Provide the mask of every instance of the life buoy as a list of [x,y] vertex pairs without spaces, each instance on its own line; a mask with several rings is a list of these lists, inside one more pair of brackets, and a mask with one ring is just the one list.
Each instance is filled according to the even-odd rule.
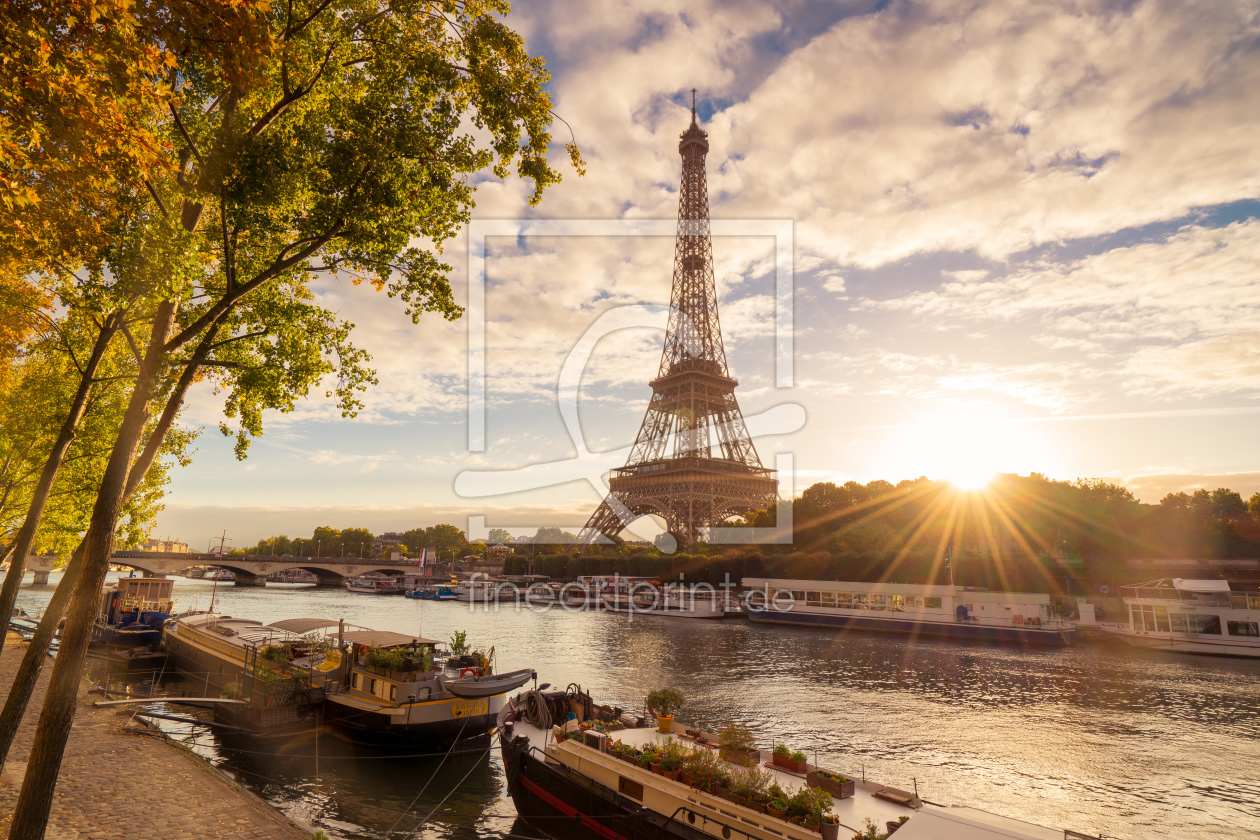
[[472,667],[466,667],[461,670],[459,676],[460,680],[466,677],[464,676],[470,672],[475,679],[477,676],[477,669]]

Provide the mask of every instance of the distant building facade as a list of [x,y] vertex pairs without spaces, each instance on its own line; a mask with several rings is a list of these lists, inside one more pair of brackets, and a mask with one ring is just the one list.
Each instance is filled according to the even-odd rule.
[[175,540],[168,539],[151,538],[146,540],[138,546],[136,550],[144,552],[157,553],[189,553],[189,548],[188,544]]
[[387,550],[400,549],[403,544],[404,534],[397,532],[386,532],[375,537],[373,544],[373,556],[379,555]]

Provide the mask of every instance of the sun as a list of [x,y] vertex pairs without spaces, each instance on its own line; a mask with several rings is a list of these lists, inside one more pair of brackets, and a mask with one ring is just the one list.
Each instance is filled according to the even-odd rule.
[[1019,472],[1037,468],[1038,453],[1044,454],[1045,446],[1031,435],[1026,425],[983,413],[951,413],[932,417],[905,429],[896,445],[895,474],[913,476],[923,475],[936,480],[945,480],[962,489],[974,490],[984,487],[1000,472]]

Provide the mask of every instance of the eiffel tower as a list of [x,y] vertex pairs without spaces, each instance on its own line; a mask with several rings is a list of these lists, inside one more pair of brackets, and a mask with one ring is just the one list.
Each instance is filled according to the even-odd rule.
[[665,520],[667,529],[690,543],[702,540],[706,529],[743,514],[770,506],[776,500],[778,483],[773,470],[764,468],[749,435],[734,393],[738,382],[729,376],[721,333],[713,268],[705,164],[708,148],[707,134],[697,125],[693,88],[692,122],[679,139],[682,172],[670,312],[658,376],[649,383],[653,394],[626,466],[611,472],[610,493],[588,521],[577,541],[585,548],[602,536],[613,537],[638,516],[654,513]]

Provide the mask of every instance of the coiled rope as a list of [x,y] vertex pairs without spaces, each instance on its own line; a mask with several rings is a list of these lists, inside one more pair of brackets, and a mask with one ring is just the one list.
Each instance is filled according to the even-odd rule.
[[540,690],[535,689],[525,693],[523,716],[526,721],[544,732],[549,730],[552,725],[552,714],[546,698]]

